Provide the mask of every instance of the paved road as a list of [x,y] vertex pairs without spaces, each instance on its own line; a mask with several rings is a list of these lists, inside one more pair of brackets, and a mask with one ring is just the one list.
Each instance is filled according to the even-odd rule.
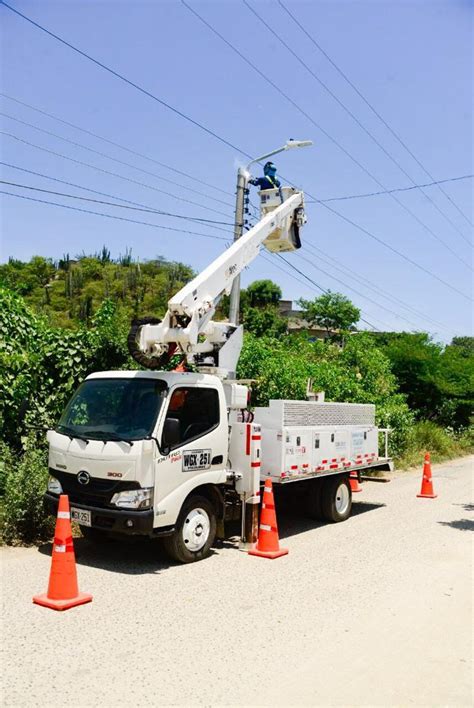
[[113,544],[97,549],[81,538],[76,541],[80,586],[94,595],[93,603],[60,614],[31,604],[32,595],[46,589],[51,549],[3,549],[3,670],[4,704],[8,706],[104,706],[209,705],[346,706],[364,705],[471,706],[472,608],[471,600],[472,460],[457,461],[434,468],[437,500],[417,499],[420,474],[397,475],[390,484],[370,483],[357,496],[352,518],[340,525],[323,525],[280,514],[281,533],[290,555],[274,561],[246,556],[229,543],[220,546],[209,560],[189,566],[169,566],[154,542]]

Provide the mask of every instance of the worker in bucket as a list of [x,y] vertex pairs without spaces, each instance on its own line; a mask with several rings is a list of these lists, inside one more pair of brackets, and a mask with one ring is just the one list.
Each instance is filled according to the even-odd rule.
[[260,188],[260,190],[276,189],[280,189],[281,183],[276,177],[276,173],[277,169],[273,162],[267,162],[264,166],[264,176],[262,177],[250,179],[249,183]]

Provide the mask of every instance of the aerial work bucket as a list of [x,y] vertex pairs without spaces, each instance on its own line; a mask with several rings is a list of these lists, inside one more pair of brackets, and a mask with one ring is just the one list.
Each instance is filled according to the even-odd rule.
[[[300,206],[280,222],[277,228],[267,237],[263,243],[268,250],[272,252],[285,252],[292,251],[301,248],[300,229],[307,221],[303,206]],[[292,187],[282,187],[277,189],[261,190],[260,195],[261,205],[260,203],[261,217],[263,218],[273,211],[289,198],[298,193],[298,190]]]

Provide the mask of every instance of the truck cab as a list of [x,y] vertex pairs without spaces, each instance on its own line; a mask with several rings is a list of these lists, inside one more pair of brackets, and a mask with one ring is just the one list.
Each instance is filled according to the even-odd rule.
[[[214,539],[217,522],[222,515],[224,491],[228,475],[228,403],[224,384],[218,377],[207,374],[142,371],[111,371],[92,374],[80,385],[66,407],[55,430],[48,433],[50,478],[45,499],[50,512],[55,514],[60,493],[68,494],[73,519],[79,522],[86,535],[97,537],[111,531],[126,534],[164,535],[174,537],[177,524],[184,524],[191,530],[181,543],[199,555]],[[201,501],[188,511],[186,501],[193,498]]]

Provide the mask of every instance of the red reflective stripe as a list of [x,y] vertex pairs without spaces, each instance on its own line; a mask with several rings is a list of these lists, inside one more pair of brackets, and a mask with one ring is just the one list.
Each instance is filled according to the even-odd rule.
[[326,459],[324,460],[322,460],[322,464],[327,464],[328,462],[328,460]]
[[253,435],[252,434],[251,439],[255,441],[260,441],[261,439],[261,435]]
[[302,467],[304,468],[308,468],[309,466],[309,464],[303,464]]
[[337,458],[333,458],[332,457],[331,462],[337,462]]
[[261,466],[261,462],[259,461],[257,462],[251,462],[251,466],[252,468],[256,468]]
[[251,424],[247,424],[246,429],[246,455],[250,455],[250,451],[251,431]]
[[345,463],[344,461],[344,466],[350,466],[351,464],[351,462],[350,461],[346,461]]
[[289,468],[293,470],[294,470],[298,469],[297,465],[293,465]]
[[338,468],[338,465],[337,464],[333,464],[329,466],[330,469],[334,469]]

